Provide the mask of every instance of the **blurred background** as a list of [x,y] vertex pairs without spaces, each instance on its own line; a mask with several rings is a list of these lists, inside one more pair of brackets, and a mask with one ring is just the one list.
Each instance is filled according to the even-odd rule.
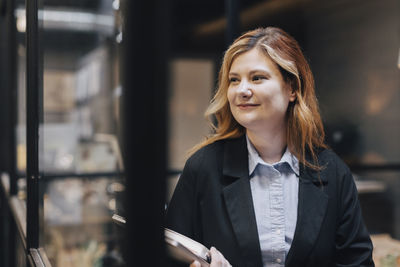
[[[210,130],[203,115],[216,87],[217,77],[223,53],[234,38],[244,32],[258,27],[277,26],[290,33],[301,45],[315,76],[317,94],[327,135],[327,143],[349,166],[355,177],[365,221],[374,241],[376,266],[400,266],[400,2],[396,0],[300,0],[150,1],[145,5],[135,0],[52,0],[36,1],[37,32],[31,32],[29,26],[35,18],[28,3],[22,0],[0,0],[0,163],[1,179],[0,266],[38,266],[29,240],[38,240],[34,246],[44,266],[128,266],[123,252],[129,244],[123,241],[126,229],[111,219],[114,214],[128,216],[137,201],[145,209],[152,209],[152,197],[138,192],[138,198],[131,203],[127,197],[139,187],[146,192],[161,192],[162,208],[154,211],[161,214],[168,203],[186,159],[188,150],[206,136]],[[159,167],[161,175],[148,174],[129,169],[131,161],[143,149],[161,157],[156,159],[154,169]],[[36,107],[30,105],[28,76],[36,73]],[[37,161],[36,191],[29,191],[31,172],[29,162],[33,156]],[[37,124],[38,138],[33,138],[27,126],[33,119]],[[131,146],[131,139],[151,143],[156,137],[158,146],[153,148],[139,143]],[[38,237],[29,237],[29,227],[37,224]],[[37,153],[29,153],[29,144],[37,142]],[[148,63],[142,64],[140,53],[148,56]],[[140,43],[150,44],[149,48],[139,51]],[[37,211],[32,217],[27,212],[30,206]],[[31,52],[37,54],[33,63],[29,60]],[[146,138],[146,129],[155,132]],[[37,43],[34,52],[28,48]],[[145,135],[134,135],[141,130]]]

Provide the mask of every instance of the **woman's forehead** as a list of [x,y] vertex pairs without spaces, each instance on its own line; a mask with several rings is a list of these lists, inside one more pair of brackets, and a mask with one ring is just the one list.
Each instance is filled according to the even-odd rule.
[[264,52],[259,49],[254,48],[250,50],[239,54],[233,59],[228,73],[246,71],[252,71],[257,69],[271,72],[275,72],[280,71],[276,63]]

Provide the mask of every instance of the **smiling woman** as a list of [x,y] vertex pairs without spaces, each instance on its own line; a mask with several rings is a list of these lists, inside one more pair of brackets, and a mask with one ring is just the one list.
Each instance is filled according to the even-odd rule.
[[233,116],[238,123],[246,128],[246,132],[250,139],[254,140],[255,136],[260,136],[267,140],[273,140],[277,145],[278,151],[271,151],[272,148],[263,149],[269,153],[270,158],[259,150],[264,161],[273,163],[279,161],[282,155],[280,148],[286,144],[286,114],[289,103],[295,101],[295,95],[294,91],[284,80],[277,65],[266,55],[260,49],[255,48],[247,52],[238,56],[233,62],[229,74],[229,85],[227,95],[231,112]]
[[[354,181],[349,168],[324,143],[324,133],[316,98],[312,73],[297,42],[285,32],[277,28],[269,27],[248,32],[234,41],[225,54],[219,77],[219,87],[206,113],[207,116],[215,116],[217,122],[213,127],[215,131],[208,139],[198,145],[186,164],[168,208],[166,226],[211,248],[211,266],[340,266],[374,266],[372,259],[372,244],[362,218]],[[195,262],[190,266],[200,266]]]
[[[193,152],[220,139],[242,136],[245,132],[246,128],[238,122],[231,111],[227,96],[227,92],[231,82],[229,74],[232,72],[231,68],[234,63],[242,54],[254,49],[259,52],[259,55],[269,60],[271,70],[278,69],[286,85],[290,87],[291,92],[295,95],[295,100],[290,102],[287,108],[286,127],[286,137],[287,145],[291,151],[299,160],[303,164],[314,169],[319,169],[318,164],[314,164],[317,160],[315,152],[316,147],[326,148],[324,141],[324,131],[315,94],[314,81],[311,70],[296,40],[279,28],[270,27],[263,29],[259,29],[245,33],[236,40],[226,51],[220,71],[218,89],[212,101],[205,114],[212,123],[214,116],[217,121],[216,125],[212,124],[211,126],[216,132],[203,142],[193,148]],[[306,149],[313,160],[306,160]],[[268,73],[268,79],[272,73]]]

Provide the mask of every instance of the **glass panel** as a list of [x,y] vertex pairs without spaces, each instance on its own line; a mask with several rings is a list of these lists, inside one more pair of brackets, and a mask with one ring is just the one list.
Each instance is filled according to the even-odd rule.
[[17,108],[16,110],[17,114],[16,139],[17,146],[16,149],[17,172],[18,178],[17,183],[18,197],[22,200],[26,201],[26,125],[26,57],[26,24],[25,1],[17,1],[15,13],[17,30]]
[[113,54],[113,45],[109,39],[104,39],[95,32],[59,32],[46,30],[44,38],[48,46],[44,53],[44,140],[44,153],[41,159],[41,168],[46,173],[61,173],[70,172],[75,173],[114,172],[120,170],[119,162],[120,156],[117,138],[116,116],[118,88],[113,80],[112,74],[115,68]]
[[52,266],[119,266],[122,262],[118,246],[120,237],[111,218],[119,206],[119,196],[123,189],[120,174],[122,168],[119,138],[119,105],[120,91],[118,67],[117,38],[119,41],[117,18],[120,12],[118,1],[44,1],[42,14],[43,22],[42,42],[43,62],[43,122],[41,126],[41,152],[39,156],[40,170],[43,175],[41,187],[43,202],[43,217],[41,238],[43,246]]
[[315,5],[312,14],[307,18],[308,24],[307,34],[308,53],[314,71],[319,98],[327,128],[328,140],[332,146],[348,163],[367,164],[383,164],[400,163],[400,142],[396,141],[400,133],[400,93],[399,89],[400,83],[399,69],[397,65],[400,42],[398,35],[399,16],[398,9],[398,0],[385,0],[377,2],[359,3],[355,1],[333,5],[322,2]]
[[70,177],[63,179],[54,179],[46,182],[45,188],[44,205],[45,209],[44,236],[45,250],[49,260],[53,266],[121,266],[123,262],[120,253],[120,244],[121,236],[119,236],[117,226],[110,219],[117,208],[117,203],[123,188],[119,178],[111,177],[81,178],[83,177]]
[[179,175],[183,168],[188,154],[188,151],[208,134],[209,128],[203,115],[211,98],[212,89],[214,82],[214,62],[206,58],[201,59],[189,58],[176,58],[171,61],[170,66],[171,95],[168,103],[169,107],[169,146],[168,167],[170,172],[167,181],[166,201],[169,202],[179,177]]

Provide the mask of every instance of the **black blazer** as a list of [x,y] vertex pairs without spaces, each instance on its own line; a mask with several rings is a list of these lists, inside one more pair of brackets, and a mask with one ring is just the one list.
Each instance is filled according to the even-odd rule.
[[[254,267],[262,266],[262,260],[250,186],[248,167],[248,154],[245,136],[238,138],[218,141],[199,150],[187,161],[168,208],[165,226],[199,241],[207,247],[215,246],[233,266]],[[333,151],[323,150],[318,153],[319,164],[325,167],[318,176],[317,172],[300,165],[298,204],[298,217],[293,241],[287,257],[285,266],[374,266],[372,259],[372,243],[362,219],[356,188],[350,170]]]

